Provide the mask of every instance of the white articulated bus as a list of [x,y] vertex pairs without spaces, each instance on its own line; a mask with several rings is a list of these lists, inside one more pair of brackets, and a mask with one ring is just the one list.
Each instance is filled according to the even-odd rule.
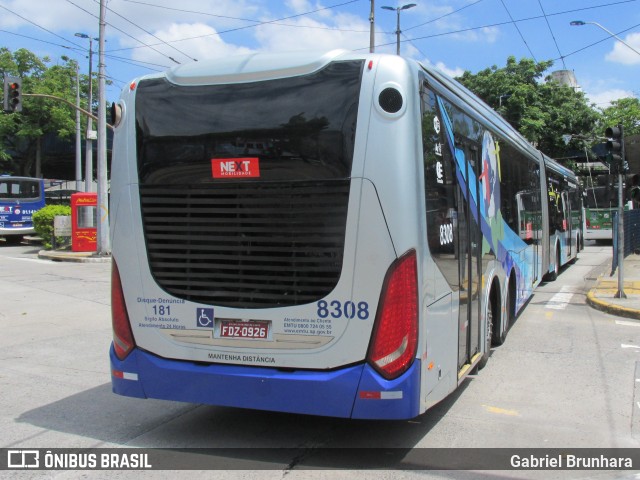
[[[545,274],[556,275],[560,265],[576,257],[575,249],[562,249],[557,230],[572,236],[571,229],[551,228],[549,185],[570,203],[569,190],[578,183],[571,173],[537,151],[492,110],[456,82],[431,68],[398,56],[336,52],[325,53],[259,54],[191,64],[133,81],[118,101],[111,180],[113,345],[110,352],[113,391],[128,396],[350,418],[405,419],[419,415],[454,391],[470,372],[486,363],[491,346],[502,343],[511,324]],[[572,208],[558,210],[554,215],[567,215]],[[553,165],[554,182],[546,170]]]

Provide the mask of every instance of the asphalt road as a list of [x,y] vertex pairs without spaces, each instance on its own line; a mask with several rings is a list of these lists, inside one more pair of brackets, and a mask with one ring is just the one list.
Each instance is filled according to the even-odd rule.
[[320,451],[324,448],[392,448],[407,458],[424,448],[588,448],[639,448],[640,440],[640,358],[640,322],[622,319],[588,308],[584,298],[593,275],[610,254],[610,247],[587,246],[576,264],[561,273],[557,281],[542,284],[508,334],[506,344],[493,350],[488,366],[465,382],[455,393],[422,416],[403,422],[354,421],[119,397],[111,392],[108,353],[110,341],[110,263],[68,263],[37,259],[37,246],[8,246],[0,243],[0,449],[145,447],[164,448],[243,448],[245,458],[233,458],[243,470],[174,472],[0,471],[0,478],[243,478],[376,478],[482,478],[591,478],[640,479],[635,471],[513,471],[452,472],[404,470],[400,461],[396,470],[327,470],[327,463],[318,463],[315,470],[297,468],[298,458],[275,458],[264,471],[259,466],[269,462],[258,449],[274,447]]

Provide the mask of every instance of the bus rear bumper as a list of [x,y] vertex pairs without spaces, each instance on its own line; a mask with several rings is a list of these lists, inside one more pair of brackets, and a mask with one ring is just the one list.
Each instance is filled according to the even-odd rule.
[[584,240],[612,240],[612,230],[610,229],[599,230],[597,229],[592,230],[587,228],[584,233]]
[[35,231],[33,227],[27,227],[23,228],[19,227],[13,228],[8,228],[2,227],[0,230],[0,236],[25,235],[35,234]]
[[160,399],[213,405],[347,418],[374,419],[408,419],[419,415],[420,362],[416,360],[410,369],[396,380],[388,381],[380,377],[369,365],[361,364],[331,371],[284,371],[272,368],[232,365],[206,364],[164,359],[135,348],[123,362],[116,357],[112,346],[110,351],[112,387],[114,393],[131,397]]

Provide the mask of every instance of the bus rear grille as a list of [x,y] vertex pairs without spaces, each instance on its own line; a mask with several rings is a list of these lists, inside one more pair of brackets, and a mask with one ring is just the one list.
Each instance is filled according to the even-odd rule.
[[297,305],[315,301],[327,295],[337,284],[342,266],[349,188],[349,179],[324,183],[237,183],[220,186],[140,186],[143,225],[151,273],[162,288],[175,297],[204,304],[242,308],[262,308]]

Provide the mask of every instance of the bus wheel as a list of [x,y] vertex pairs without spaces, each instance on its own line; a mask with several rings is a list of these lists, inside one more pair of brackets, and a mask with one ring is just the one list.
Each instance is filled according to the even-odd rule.
[[10,235],[5,237],[6,243],[9,245],[18,245],[22,242],[23,236],[21,235]]
[[548,274],[548,280],[551,281],[555,281],[557,278],[559,274],[560,266],[560,252],[558,248],[556,247],[555,263],[554,268],[552,272]]
[[487,303],[486,320],[486,335],[485,350],[478,364],[478,369],[484,368],[488,362],[490,355],[490,351],[492,344],[493,323],[499,321],[500,317],[498,307],[499,304],[497,296],[497,289],[493,286]]
[[510,279],[507,288],[507,294],[505,300],[505,310],[504,308],[505,315],[502,315],[498,306],[499,304],[497,294],[492,297],[491,303],[494,303],[492,324],[493,324],[491,340],[491,345],[495,346],[499,346],[503,344],[506,338],[509,325],[512,298],[511,300],[511,286],[514,279]]

